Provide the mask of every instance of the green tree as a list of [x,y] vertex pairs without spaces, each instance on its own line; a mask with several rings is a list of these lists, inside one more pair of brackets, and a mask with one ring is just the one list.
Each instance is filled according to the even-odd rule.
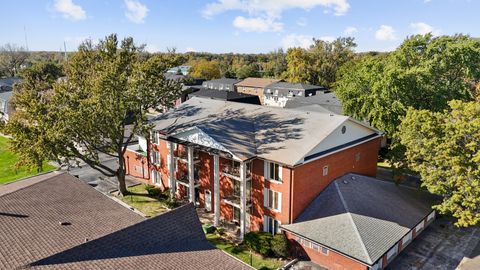
[[336,80],[336,74],[338,69],[344,64],[353,59],[355,55],[353,49],[357,46],[352,37],[348,37],[346,38],[338,38],[332,42],[319,39],[314,39],[314,44],[310,47],[309,52],[311,60],[310,73],[309,83],[331,88]]
[[194,62],[191,69],[189,73],[190,76],[196,78],[203,78],[209,80],[213,79],[217,79],[221,77],[221,74],[218,62],[214,61],[203,60],[199,60],[199,61]]
[[15,77],[18,73],[28,57],[28,53],[25,49],[14,44],[10,44],[9,43],[0,47],[0,78],[3,72],[3,76],[11,77]]
[[247,65],[242,67],[243,68],[238,69],[236,73],[236,77],[239,79],[244,79],[248,77],[260,77],[260,75],[257,64],[251,64]]
[[286,56],[287,66],[287,70],[285,74],[287,80],[293,83],[310,83],[310,72],[311,60],[310,56],[306,50],[302,48],[291,48],[287,50]]
[[[447,108],[447,102],[452,99],[473,100],[474,94],[472,83],[480,80],[480,42],[463,35],[434,37],[428,34],[413,36],[405,40],[398,49],[389,54],[373,56],[367,55],[345,65],[340,69],[338,79],[335,85],[335,92],[342,102],[345,113],[361,120],[366,120],[375,127],[386,132],[390,138],[395,138],[399,126],[409,107],[416,109],[427,109],[433,111],[441,111]],[[392,160],[402,161],[403,157],[403,148],[394,141],[391,145]]]
[[[53,89],[43,101],[40,108],[44,116],[37,119],[33,117],[22,117],[22,114],[15,113],[13,123],[24,123],[30,126],[35,126],[43,132],[35,136],[21,137],[22,131],[9,122],[7,128],[14,139],[25,145],[37,143],[39,149],[44,149],[48,158],[55,159],[67,166],[79,159],[107,176],[117,177],[119,190],[123,195],[128,193],[125,183],[125,167],[124,156],[128,144],[135,134],[148,134],[151,127],[147,121],[146,113],[148,109],[160,106],[170,107],[182,89],[179,83],[165,80],[163,74],[167,67],[161,55],[155,55],[145,60],[142,56],[142,48],[135,45],[132,38],[126,38],[119,43],[115,35],[110,35],[95,46],[89,41],[84,42],[70,59],[66,67],[66,79],[53,84]],[[37,111],[38,93],[42,92],[41,88],[32,86],[34,104],[20,104],[20,110],[32,114]],[[102,164],[99,159],[99,152],[118,159],[118,169],[113,169]],[[23,100],[29,97],[29,92],[22,89],[14,98]],[[127,117],[131,123],[130,132],[127,131],[126,121]],[[26,150],[24,146],[13,151],[20,153]]]
[[465,227],[479,224],[480,220],[480,102],[465,102],[454,100],[449,102],[450,109],[442,112],[434,112],[427,110],[417,110],[410,107],[400,126],[399,133],[400,142],[406,147],[406,156],[409,166],[420,173],[423,185],[432,193],[442,196],[443,201],[434,207],[440,212],[452,214],[457,220],[456,225]]

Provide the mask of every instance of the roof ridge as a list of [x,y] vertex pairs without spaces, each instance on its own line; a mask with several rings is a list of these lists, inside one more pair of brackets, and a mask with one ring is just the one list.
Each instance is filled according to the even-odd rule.
[[353,226],[355,232],[357,236],[360,241],[360,246],[367,256],[366,257],[369,261],[370,265],[372,262],[372,260],[370,255],[367,249],[359,232],[355,222],[350,212],[347,204],[342,194],[338,185],[338,183],[335,179],[334,184],[343,206],[346,211],[346,213],[348,216]]

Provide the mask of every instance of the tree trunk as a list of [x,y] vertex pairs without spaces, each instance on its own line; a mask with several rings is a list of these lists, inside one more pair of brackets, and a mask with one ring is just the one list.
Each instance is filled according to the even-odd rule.
[[123,169],[117,171],[117,173],[118,187],[119,191],[122,196],[128,195],[129,192],[128,191],[126,186],[125,177],[125,173]]
[[119,163],[119,167],[116,174],[117,174],[118,186],[120,194],[123,196],[127,195],[129,193],[126,186],[125,177],[126,173],[125,170],[125,166],[124,159],[122,155],[119,155],[119,160],[118,158]]

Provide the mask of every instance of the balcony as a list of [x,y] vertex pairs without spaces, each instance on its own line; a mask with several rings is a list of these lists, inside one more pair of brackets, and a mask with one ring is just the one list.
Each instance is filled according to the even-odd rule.
[[[189,179],[187,174],[177,174],[176,179],[175,179],[177,183],[185,186],[189,187]],[[196,177],[194,181],[194,183],[195,187],[199,186],[199,184],[198,177]]]
[[[222,174],[230,178],[240,181],[240,165],[233,165],[227,164],[229,165],[224,165],[222,170]],[[251,163],[246,163],[246,178],[247,180],[251,178]]]
[[[225,203],[238,207],[240,207],[240,202],[241,204],[240,198],[240,194],[236,192],[233,192],[233,193],[225,195],[224,194],[223,200]],[[247,192],[246,201],[247,207],[250,207],[251,205],[251,197],[249,194],[249,192]]]

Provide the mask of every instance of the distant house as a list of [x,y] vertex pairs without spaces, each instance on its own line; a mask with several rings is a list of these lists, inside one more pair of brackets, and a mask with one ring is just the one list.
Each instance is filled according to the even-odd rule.
[[232,269],[253,269],[247,265],[218,249],[207,241],[196,212],[192,204],[185,205],[158,216],[150,218],[145,218],[97,191],[69,174],[54,172],[0,186],[0,223],[3,227],[0,231],[0,269],[108,269],[112,270],[133,269]]
[[249,77],[237,83],[236,86],[237,92],[254,95],[256,95],[259,97],[262,104],[264,103],[264,89],[266,86],[280,81],[279,79],[263,78],[259,78]]
[[216,79],[203,82],[202,86],[209,89],[221,90],[230,91],[236,91],[236,89],[235,84],[236,84],[241,81],[236,79],[226,78],[222,78],[220,79]]
[[329,111],[338,114],[343,114],[342,105],[341,101],[336,97],[335,93],[331,92],[326,92],[322,91],[311,97],[298,97],[291,99],[287,100],[284,108],[292,108],[305,110],[316,111]]
[[184,75],[188,75],[189,72],[191,68],[191,66],[176,66],[178,67],[174,67],[167,70],[167,73],[180,74]]
[[298,97],[307,97],[316,95],[318,91],[328,91],[328,89],[324,87],[299,83],[277,82],[272,84],[268,85],[264,88],[264,94],[265,98],[264,101],[264,105],[278,107],[285,107],[286,101]]
[[14,109],[11,103],[11,99],[13,95],[13,86],[16,84],[21,82],[21,78],[6,78],[4,79],[0,79],[0,120],[3,120],[8,121],[9,117],[14,110]]
[[197,91],[188,94],[188,98],[195,97],[199,97],[227,101],[237,102],[250,104],[261,105],[259,97],[255,95],[246,94],[237,92],[222,90],[216,90],[204,88],[203,87]]

